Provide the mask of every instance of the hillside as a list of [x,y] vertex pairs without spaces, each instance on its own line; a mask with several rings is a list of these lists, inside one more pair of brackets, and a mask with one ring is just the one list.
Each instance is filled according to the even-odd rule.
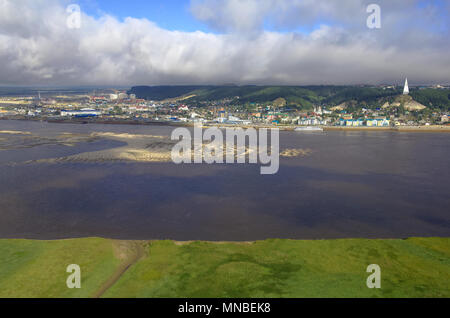
[[405,110],[412,111],[420,111],[426,109],[427,107],[414,100],[411,96],[407,95],[401,95],[397,97],[396,97],[393,103],[390,103],[390,105],[387,101],[383,107],[385,108],[390,107],[404,107]]
[[[196,104],[209,101],[227,99],[235,104],[258,103],[271,103],[308,109],[316,105],[325,105],[329,107],[333,107],[346,104],[353,108],[378,108],[387,103],[392,105],[402,92],[401,88],[389,89],[370,87],[342,86],[219,86],[157,86],[151,87],[140,86],[132,88],[129,92],[135,94],[139,98],[158,101],[184,97],[184,102],[188,104]],[[428,108],[436,108],[447,111],[450,107],[450,90],[444,89],[411,89],[411,109],[423,109],[422,105]]]
[[415,90],[411,91],[410,96],[416,101],[420,103],[429,108],[439,108],[445,110],[450,110],[450,89],[433,89],[429,89]]

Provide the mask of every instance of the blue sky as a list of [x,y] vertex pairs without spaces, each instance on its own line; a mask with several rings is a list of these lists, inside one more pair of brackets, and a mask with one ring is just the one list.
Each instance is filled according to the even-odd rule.
[[166,0],[162,1],[146,0],[80,0],[71,2],[80,4],[82,10],[88,14],[94,16],[100,16],[105,13],[112,15],[122,20],[127,17],[140,18],[145,18],[157,24],[164,29],[186,31],[190,32],[199,30],[204,31],[211,31],[208,27],[194,18],[189,10],[190,0]]

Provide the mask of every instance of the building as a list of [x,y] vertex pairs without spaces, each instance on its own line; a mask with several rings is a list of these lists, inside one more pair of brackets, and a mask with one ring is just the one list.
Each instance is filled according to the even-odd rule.
[[96,117],[101,115],[101,111],[92,109],[83,109],[79,110],[62,110],[61,112],[61,116],[64,117],[79,117],[77,118],[84,117]]
[[383,117],[376,117],[378,118],[371,119],[367,119],[366,124],[366,126],[371,127],[389,127],[390,125],[390,120],[387,119]]
[[123,100],[128,98],[128,95],[125,93],[121,93],[118,95],[118,99],[121,100]]
[[341,119],[340,124],[341,126],[354,127],[359,127],[364,125],[364,123],[363,119]]
[[341,117],[345,120],[349,120],[353,119],[353,115],[351,114],[345,114]]

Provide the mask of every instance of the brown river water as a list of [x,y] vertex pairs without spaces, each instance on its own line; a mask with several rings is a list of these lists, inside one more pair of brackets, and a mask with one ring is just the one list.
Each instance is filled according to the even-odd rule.
[[[187,240],[243,241],[273,238],[310,239],[341,238],[402,238],[414,236],[450,236],[450,133],[351,132],[339,131],[317,133],[280,132],[280,149],[303,149],[302,155],[280,158],[280,171],[274,175],[260,175],[260,165],[241,164],[227,165],[176,165],[170,162],[123,162],[111,160],[90,161],[70,160],[51,161],[46,159],[76,156],[80,154],[124,147],[125,143],[119,140],[89,137],[93,133],[137,134],[169,137],[174,127],[151,126],[50,124],[45,122],[5,121],[0,122],[0,238],[56,239],[93,236],[122,239],[164,239]],[[73,136],[67,140],[59,138],[64,133]]]

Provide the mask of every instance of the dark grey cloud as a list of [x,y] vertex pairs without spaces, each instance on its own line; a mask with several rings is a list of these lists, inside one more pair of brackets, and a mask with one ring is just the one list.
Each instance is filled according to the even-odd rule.
[[[323,84],[400,83],[406,75],[414,83],[450,83],[449,30],[445,17],[449,18],[448,6],[424,5],[418,6],[416,0],[394,1],[378,1],[382,9],[382,29],[372,31],[366,27],[368,1],[348,0],[335,1],[311,0],[204,0],[192,1],[191,10],[197,18],[218,31],[218,33],[167,31],[147,20],[128,18],[122,21],[106,15],[98,19],[83,14],[81,29],[67,28],[66,2],[55,0],[0,0],[0,85],[109,85],[162,84],[216,84],[233,82],[239,84]],[[313,32],[280,32],[276,29],[308,27]],[[263,27],[269,19],[274,31],[264,31]]]

